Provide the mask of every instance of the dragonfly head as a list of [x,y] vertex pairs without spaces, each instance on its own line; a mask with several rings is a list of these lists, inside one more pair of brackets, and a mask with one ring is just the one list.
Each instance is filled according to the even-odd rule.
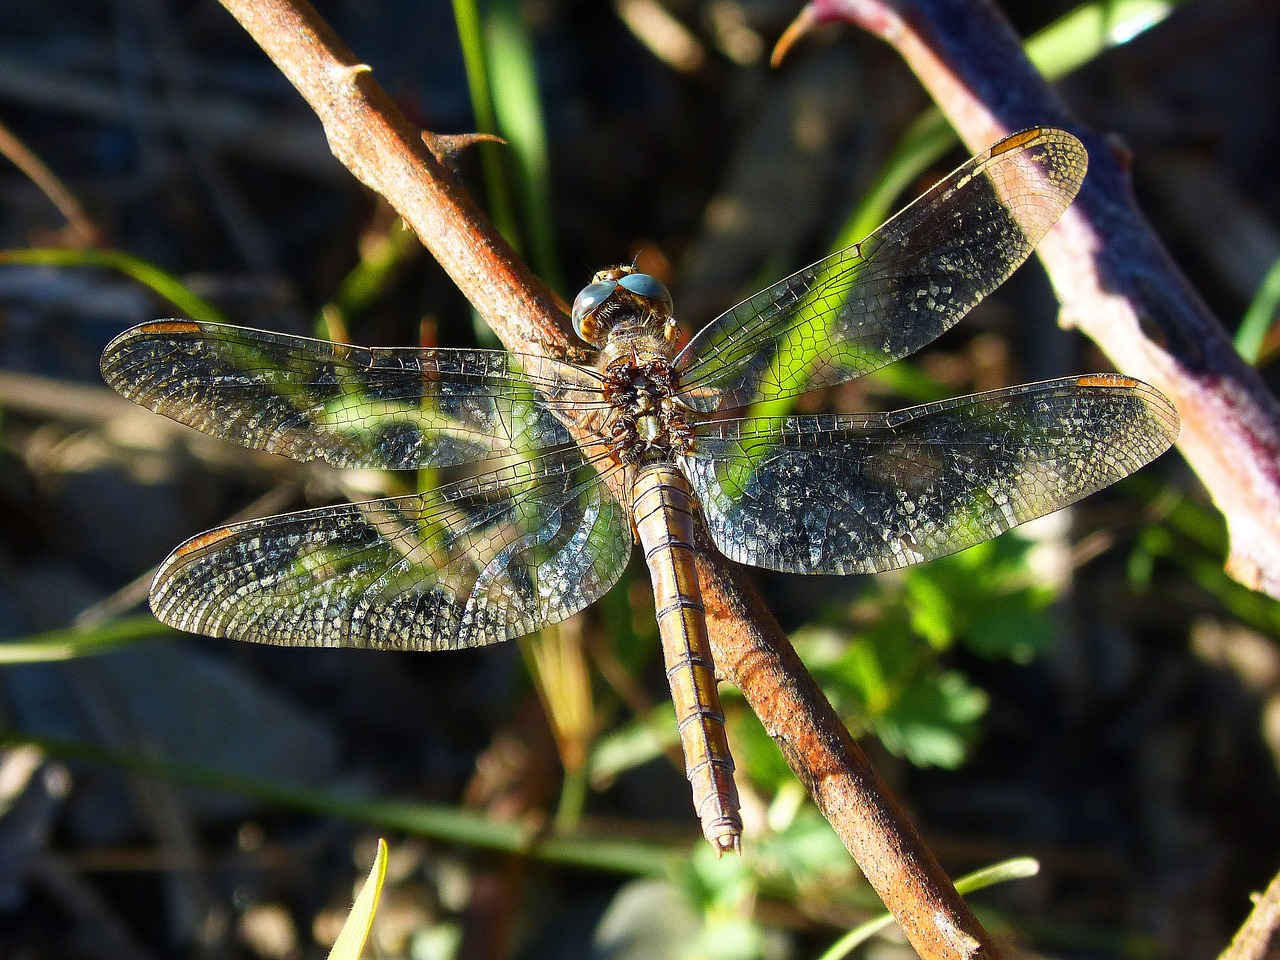
[[673,307],[670,293],[659,280],[630,266],[624,265],[598,271],[575,299],[572,310],[572,320],[575,331],[582,340],[597,347],[605,343],[614,329],[621,326],[633,328],[658,328],[664,338],[669,340],[675,336],[676,326],[672,313]]

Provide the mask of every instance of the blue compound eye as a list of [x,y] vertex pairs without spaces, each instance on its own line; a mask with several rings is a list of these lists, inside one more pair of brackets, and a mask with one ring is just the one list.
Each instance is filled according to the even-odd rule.
[[651,275],[640,273],[633,273],[622,276],[617,283],[636,295],[664,304],[668,311],[672,308],[672,299],[665,285]]
[[582,289],[575,299],[571,313],[572,324],[576,333],[587,343],[597,343],[602,335],[592,320],[592,314],[615,293],[618,284],[614,281],[593,282]]

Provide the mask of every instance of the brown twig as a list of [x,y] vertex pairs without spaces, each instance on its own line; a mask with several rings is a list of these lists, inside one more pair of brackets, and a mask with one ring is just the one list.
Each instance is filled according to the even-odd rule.
[[1254,908],[1225,951],[1219,956],[1219,960],[1276,960],[1280,955],[1280,873],[1270,883],[1266,891],[1256,899]]
[[68,240],[73,246],[92,246],[102,243],[103,234],[72,192],[8,127],[0,122],[0,151],[33,182],[67,220]]
[[740,689],[766,729],[914,947],[924,960],[996,960],[1000,953],[849,732],[753,588],[745,585],[735,566],[714,551],[700,551],[698,569],[717,666]]
[[[710,551],[703,551],[698,561],[717,664],[748,700],[922,957],[937,960],[999,956],[988,937],[881,782],[740,570]],[[334,154],[364,183],[385,197],[434,254],[466,296],[511,350],[540,355],[565,349],[570,343],[559,302],[512,253],[445,167],[429,151],[364,68],[303,0],[222,0],[226,6],[303,95],[321,119]]]
[[1077,121],[1026,58],[1012,28],[991,0],[812,0],[788,37],[809,25],[835,20],[851,21],[895,46],[969,147],[976,150],[1015,130],[1049,124],[1075,132],[1090,151],[1090,170],[1076,202],[1037,248],[1062,303],[1061,323],[1081,328],[1125,372],[1149,381],[1173,400],[1183,421],[1179,447],[1225,517],[1230,538],[1227,572],[1246,586],[1280,598],[1280,405],[1254,370],[1239,357],[1225,331],[1175,265],[1137,207],[1131,188],[1127,154]]
[[305,0],[258,2],[251,0],[224,0],[224,4],[303,96],[321,121],[332,152],[361,182],[387,199],[449,274],[457,286],[510,349],[528,353],[546,353],[548,348],[565,350],[572,338],[561,322],[565,314],[556,297],[525,266],[492,227],[448,168],[435,156],[372,77],[368,67],[360,63]]

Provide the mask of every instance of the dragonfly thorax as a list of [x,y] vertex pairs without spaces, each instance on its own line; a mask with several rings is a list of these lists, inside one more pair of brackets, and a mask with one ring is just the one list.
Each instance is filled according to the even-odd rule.
[[684,414],[684,408],[675,400],[677,382],[668,356],[663,351],[646,354],[635,351],[618,357],[604,367],[603,393],[611,408],[610,436],[615,448],[625,462],[636,464],[667,461],[691,448],[693,434]]
[[671,295],[660,281],[625,264],[600,270],[576,297],[572,311],[573,328],[585,341],[601,348],[596,364],[603,376],[603,394],[609,405],[609,434],[617,453],[627,463],[638,464],[668,461],[691,446],[692,432],[675,397],[677,383],[672,368],[677,327],[673,318]]

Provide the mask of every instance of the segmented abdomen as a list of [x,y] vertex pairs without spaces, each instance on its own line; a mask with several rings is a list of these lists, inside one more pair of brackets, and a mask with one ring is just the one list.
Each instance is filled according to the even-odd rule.
[[695,806],[706,837],[719,852],[739,849],[741,830],[739,803],[717,687],[693,553],[693,495],[687,481],[673,464],[657,464],[643,467],[634,487],[633,515],[652,581],[665,662]]

